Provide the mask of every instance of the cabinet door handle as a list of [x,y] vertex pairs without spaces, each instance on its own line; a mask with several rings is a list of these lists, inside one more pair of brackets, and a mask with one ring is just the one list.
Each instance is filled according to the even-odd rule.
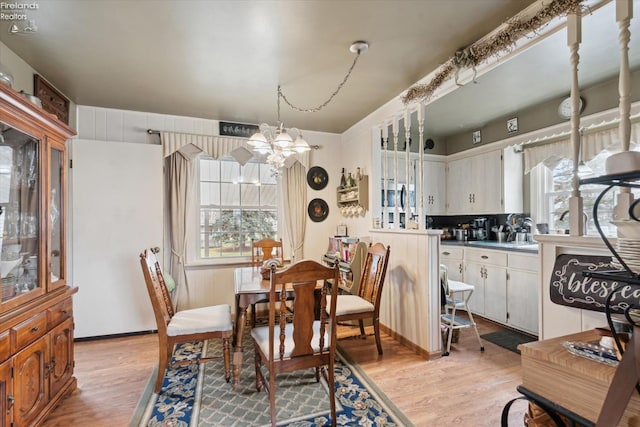
[[33,326],[35,327],[32,327],[30,331],[32,332],[30,333],[34,333],[38,331],[39,329],[39,327],[37,326]]
[[450,255],[450,252],[446,251],[441,254],[445,255]]
[[470,192],[469,197],[469,202],[472,203],[472,195]]
[[66,309],[65,310],[61,310],[61,313],[64,315],[66,315],[68,312]]
[[484,259],[488,259],[489,257],[485,255],[482,255],[481,258]]
[[7,397],[8,404],[7,409],[7,413],[9,413],[14,405],[15,400],[14,396],[9,394]]

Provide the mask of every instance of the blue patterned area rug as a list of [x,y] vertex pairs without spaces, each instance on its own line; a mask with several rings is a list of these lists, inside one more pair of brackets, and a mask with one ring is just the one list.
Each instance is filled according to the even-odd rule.
[[[177,427],[214,426],[229,427],[270,426],[268,394],[264,391],[256,392],[253,346],[249,340],[245,345],[241,384],[234,389],[224,379],[223,363],[222,359],[202,364],[170,368],[165,378],[159,395],[151,392],[155,379],[155,371],[152,375],[134,413],[130,426],[173,426]],[[335,371],[337,410],[337,426],[409,426],[413,425],[386,397],[349,357],[338,349]],[[285,374],[279,374],[276,381],[276,404],[278,425],[293,427],[318,427],[331,425],[327,385],[323,378],[318,384],[315,379],[315,370],[311,369]],[[202,343],[181,345],[174,354],[174,360],[180,360],[199,358],[202,352]],[[221,354],[221,340],[210,340],[204,354]]]

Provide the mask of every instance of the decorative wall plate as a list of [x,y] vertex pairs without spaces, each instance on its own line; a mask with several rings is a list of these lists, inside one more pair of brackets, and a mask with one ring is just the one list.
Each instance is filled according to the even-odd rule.
[[327,186],[328,182],[328,175],[325,169],[318,166],[314,166],[309,169],[307,175],[307,181],[310,187],[315,190],[321,190]]
[[327,217],[329,212],[329,208],[326,202],[322,199],[316,198],[311,201],[308,206],[308,214],[311,220],[315,222],[320,222],[324,221]]

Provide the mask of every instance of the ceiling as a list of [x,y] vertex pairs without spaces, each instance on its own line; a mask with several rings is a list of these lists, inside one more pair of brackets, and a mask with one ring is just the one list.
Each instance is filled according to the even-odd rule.
[[[546,37],[526,50],[476,79],[476,83],[470,83],[427,105],[425,127],[433,135],[445,136],[454,133],[480,128],[493,119],[507,116],[558,97],[570,96],[571,72],[566,27]],[[581,28],[582,40],[579,48],[578,79],[581,89],[600,82],[618,77],[620,66],[620,51],[614,1],[583,15]],[[630,24],[629,64],[632,70],[640,69],[640,17],[636,16]],[[636,15],[640,12],[640,0],[633,0]]]
[[137,0],[37,0],[37,10],[22,11],[37,24],[37,33],[13,35],[7,31],[11,21],[0,21],[0,40],[77,104],[84,105],[251,123],[276,122],[277,84],[294,104],[304,108],[315,107],[327,100],[344,77],[354,58],[348,48],[355,40],[367,40],[370,49],[361,55],[350,79],[331,103],[318,113],[299,113],[282,104],[281,117],[285,124],[316,131],[342,132],[402,92],[451,57],[455,51],[474,42],[529,5],[534,0],[292,0],[270,1],[216,0]]

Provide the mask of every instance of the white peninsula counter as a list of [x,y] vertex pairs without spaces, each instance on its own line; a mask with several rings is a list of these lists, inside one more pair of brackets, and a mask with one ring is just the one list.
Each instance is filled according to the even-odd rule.
[[390,335],[408,347],[429,358],[440,357],[442,350],[440,330],[440,308],[439,255],[441,230],[402,230],[374,229],[369,231],[373,241],[380,242],[391,247],[388,269],[381,302],[380,317],[381,327]]

